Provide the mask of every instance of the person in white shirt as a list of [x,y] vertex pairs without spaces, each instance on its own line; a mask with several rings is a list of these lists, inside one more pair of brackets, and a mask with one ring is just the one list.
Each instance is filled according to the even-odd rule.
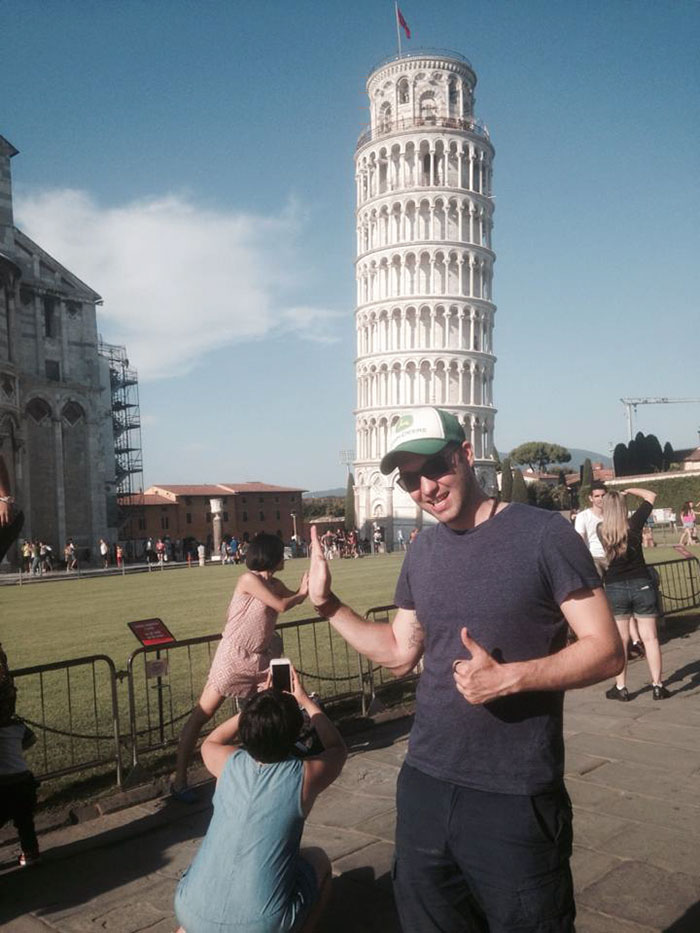
[[605,552],[598,536],[598,527],[602,521],[602,504],[606,491],[604,484],[600,481],[593,481],[591,488],[591,492],[589,496],[590,507],[578,513],[575,522],[575,530],[580,534],[587,546],[594,560],[595,565],[601,577],[605,568]]

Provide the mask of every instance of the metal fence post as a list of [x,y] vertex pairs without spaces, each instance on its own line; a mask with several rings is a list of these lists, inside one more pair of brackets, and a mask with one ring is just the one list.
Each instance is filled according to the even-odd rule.
[[136,768],[139,764],[138,760],[137,741],[136,711],[135,706],[135,694],[133,682],[133,659],[137,652],[133,652],[128,658],[127,665],[128,700],[131,744],[131,762],[132,770]]

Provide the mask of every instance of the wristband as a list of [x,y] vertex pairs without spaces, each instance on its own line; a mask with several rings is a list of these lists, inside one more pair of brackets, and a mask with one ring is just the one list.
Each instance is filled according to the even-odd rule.
[[341,603],[337,596],[331,592],[330,592],[323,603],[314,606],[314,607],[321,618],[330,618],[340,607]]
[[0,496],[0,502],[12,504],[15,500],[13,496],[9,495],[7,496]]

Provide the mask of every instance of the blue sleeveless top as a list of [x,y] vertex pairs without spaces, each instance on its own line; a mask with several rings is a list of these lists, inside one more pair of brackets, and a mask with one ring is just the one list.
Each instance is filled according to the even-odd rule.
[[307,887],[302,876],[308,873],[308,865],[300,866],[299,849],[304,823],[301,802],[303,762],[295,757],[273,764],[259,764],[244,750],[238,750],[228,759],[218,780],[213,800],[214,811],[207,833],[195,858],[180,881],[176,896],[175,907],[178,920],[188,933],[221,933],[228,930],[249,933],[268,933],[291,930],[309,908]]

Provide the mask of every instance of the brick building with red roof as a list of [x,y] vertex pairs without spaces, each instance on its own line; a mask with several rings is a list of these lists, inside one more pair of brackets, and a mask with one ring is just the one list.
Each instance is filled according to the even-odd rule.
[[121,503],[129,514],[122,531],[124,540],[140,541],[168,536],[174,540],[194,539],[211,547],[212,527],[211,498],[221,499],[223,508],[223,535],[236,535],[241,540],[252,537],[262,531],[279,535],[287,543],[295,532],[295,517],[299,533],[302,527],[302,488],[276,486],[259,482],[173,485],[152,485],[143,494],[133,495]]

